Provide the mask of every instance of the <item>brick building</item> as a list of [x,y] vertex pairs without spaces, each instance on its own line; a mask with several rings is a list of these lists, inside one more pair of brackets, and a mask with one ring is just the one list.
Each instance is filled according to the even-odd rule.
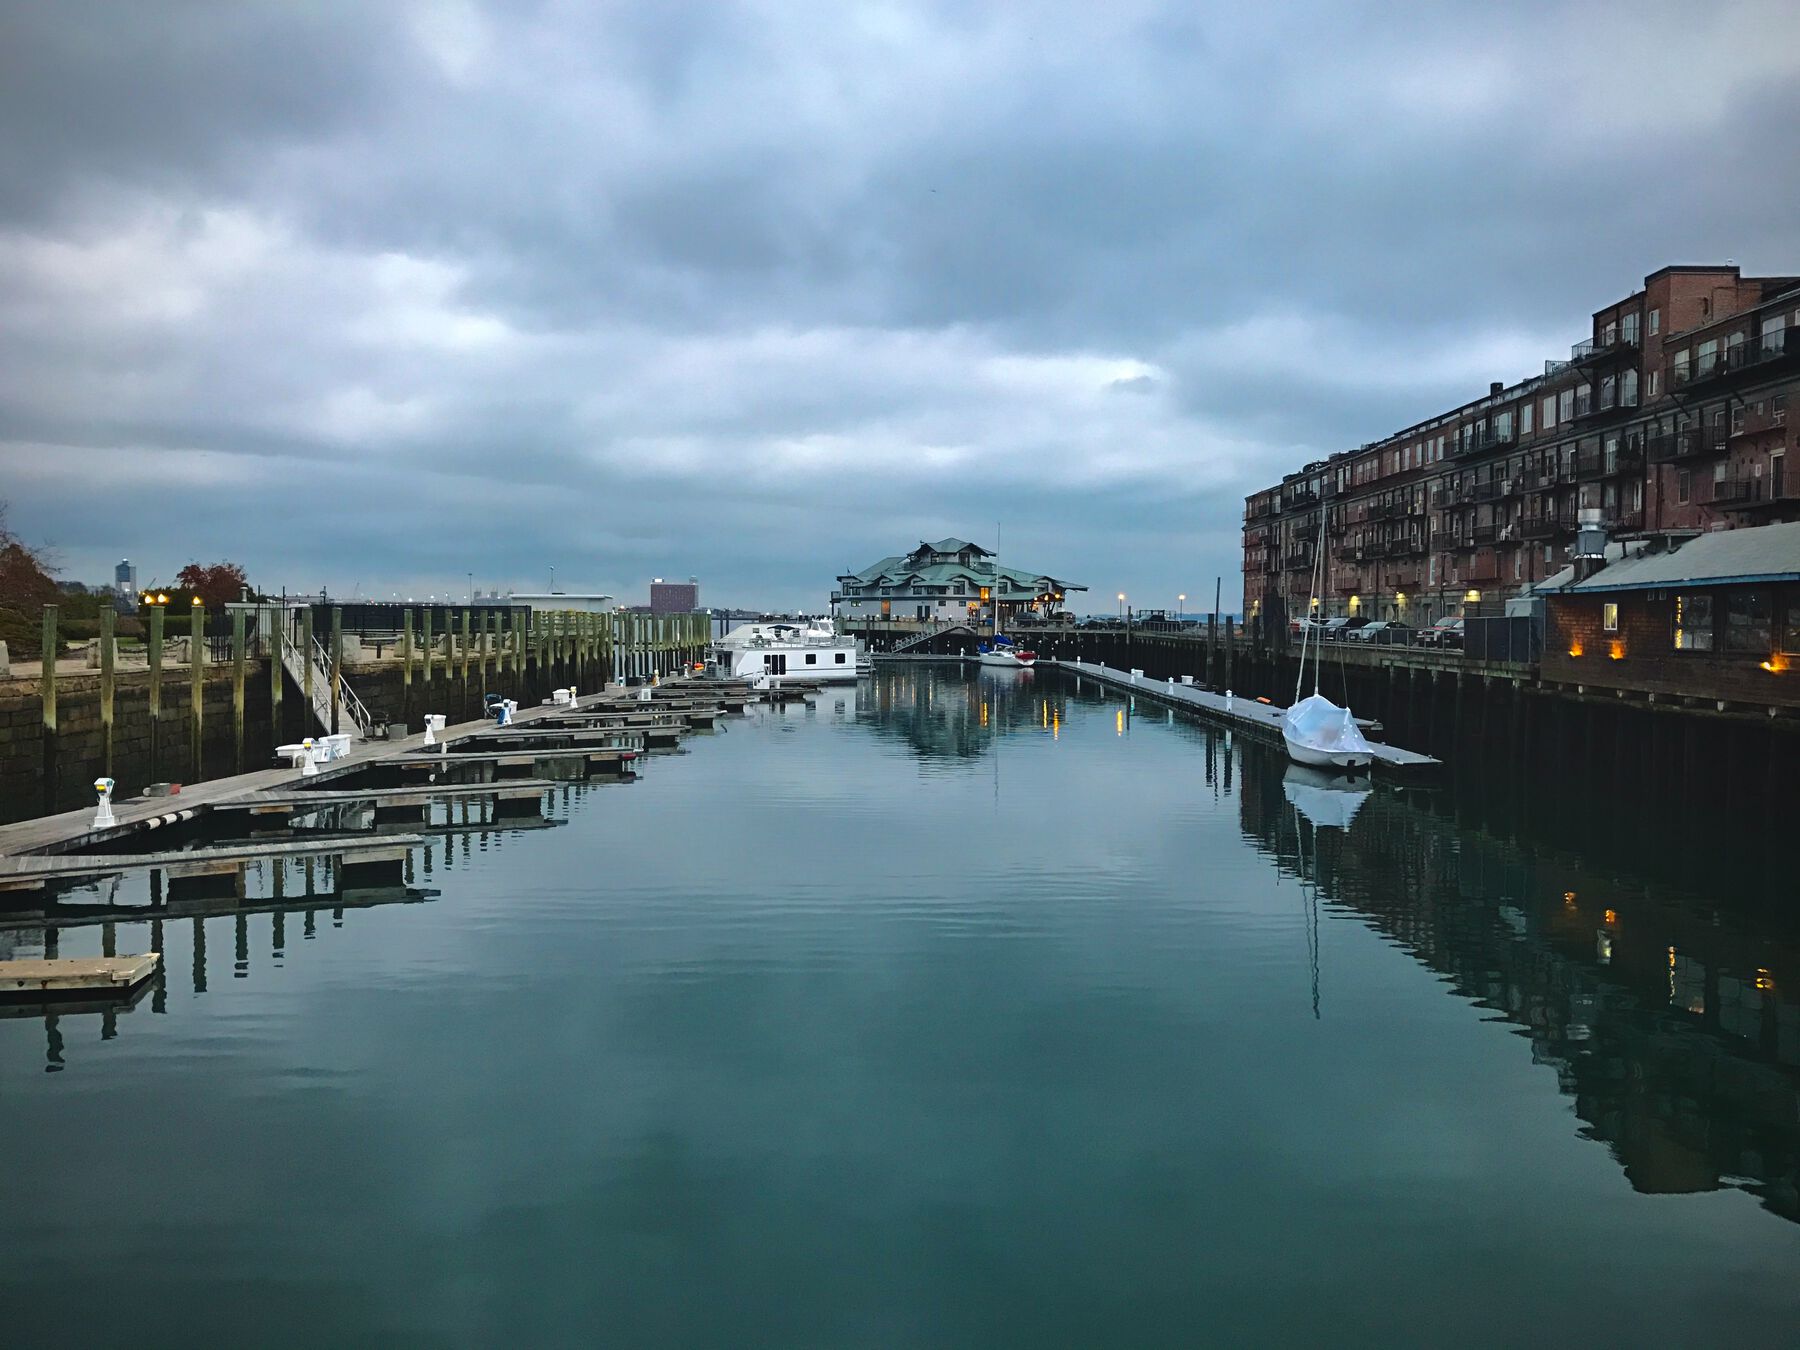
[[1791,663],[1800,659],[1800,522],[1705,535],[1673,551],[1651,550],[1621,560],[1549,596],[1542,676],[1547,680],[1600,688],[1773,707],[1800,707],[1800,692]]
[[1736,266],[1669,266],[1647,277],[1641,290],[1592,314],[1591,336],[1526,381],[1492,384],[1486,395],[1379,440],[1314,462],[1246,499],[1244,530],[1244,613],[1254,619],[1303,614],[1311,595],[1321,510],[1325,511],[1325,547],[1316,612],[1429,622],[1452,613],[1499,613],[1504,599],[1566,567],[1581,509],[1598,509],[1612,538],[1678,541],[1708,531],[1800,519],[1800,476],[1786,462],[1797,441],[1788,409],[1800,387],[1800,277],[1745,277]]

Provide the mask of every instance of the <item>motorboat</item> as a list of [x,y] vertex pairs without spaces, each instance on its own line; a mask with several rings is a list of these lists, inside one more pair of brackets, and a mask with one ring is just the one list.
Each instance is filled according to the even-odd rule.
[[982,642],[978,648],[977,661],[981,666],[1017,669],[1030,669],[1037,659],[1035,651],[1018,648],[1009,637],[998,635],[990,642]]
[[834,621],[826,616],[800,620],[780,620],[739,625],[712,643],[709,665],[720,677],[757,681],[766,676],[771,686],[789,682],[826,683],[853,683],[862,671],[862,656],[853,637],[837,632]]

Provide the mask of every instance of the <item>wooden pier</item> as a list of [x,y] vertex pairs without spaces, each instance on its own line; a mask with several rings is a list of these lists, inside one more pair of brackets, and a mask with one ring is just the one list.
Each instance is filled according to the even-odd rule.
[[133,956],[62,959],[29,959],[0,961],[0,999],[39,999],[49,997],[101,994],[125,996],[152,976],[160,960],[159,953],[152,952]]
[[[1184,684],[1174,680],[1156,680],[1094,663],[1040,659],[1038,666],[1060,670],[1078,680],[1091,680],[1110,689],[1187,711],[1236,730],[1281,744],[1284,708],[1240,696],[1229,697],[1197,685]],[[1427,776],[1443,767],[1440,760],[1416,752],[1372,741],[1373,768],[1388,775],[1412,777]]]
[[[174,894],[243,890],[245,866],[270,859],[329,857],[346,885],[396,882],[412,847],[424,842],[418,833],[337,833],[202,846],[157,846],[169,830],[214,815],[243,822],[246,815],[285,819],[332,807],[373,807],[378,826],[425,829],[432,800],[493,796],[508,817],[542,814],[530,804],[566,780],[530,776],[535,765],[575,764],[588,771],[623,777],[649,746],[674,746],[681,736],[765,696],[736,681],[678,680],[641,689],[614,688],[566,702],[521,709],[507,728],[484,719],[445,728],[428,747],[422,733],[391,740],[367,740],[310,774],[285,766],[204,782],[173,796],[115,802],[112,824],[96,825],[92,807],[0,827],[0,905],[9,892],[41,892],[49,887],[149,868],[161,871]],[[455,770],[482,776],[481,782],[414,783],[410,778]],[[782,700],[805,694],[790,690]]]

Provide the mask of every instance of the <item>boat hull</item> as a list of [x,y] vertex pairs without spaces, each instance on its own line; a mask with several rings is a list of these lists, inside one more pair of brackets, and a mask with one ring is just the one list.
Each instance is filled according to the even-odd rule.
[[986,667],[1010,669],[1031,669],[1035,663],[1035,656],[1020,656],[1010,652],[981,652],[977,658],[978,664]]
[[1336,769],[1345,771],[1366,768],[1372,763],[1372,754],[1360,751],[1323,749],[1303,743],[1284,732],[1284,740],[1289,755],[1296,763],[1311,767]]

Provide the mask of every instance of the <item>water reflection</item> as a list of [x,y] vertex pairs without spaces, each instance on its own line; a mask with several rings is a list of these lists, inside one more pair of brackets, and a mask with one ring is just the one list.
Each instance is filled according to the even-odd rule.
[[1335,808],[1320,784],[1295,784],[1293,768],[1260,748],[1244,755],[1240,819],[1246,834],[1284,870],[1304,880],[1332,913],[1366,923],[1425,965],[1449,977],[1449,989],[1513,1023],[1533,1042],[1534,1061],[1554,1071],[1590,1138],[1607,1144],[1635,1189],[1647,1193],[1688,1193],[1732,1187],[1753,1193],[1770,1211],[1800,1222],[1800,1008],[1782,991],[1800,988],[1800,950],[1719,904],[1593,873],[1578,858],[1533,850],[1445,820],[1454,806],[1440,795],[1377,790],[1362,809]]

